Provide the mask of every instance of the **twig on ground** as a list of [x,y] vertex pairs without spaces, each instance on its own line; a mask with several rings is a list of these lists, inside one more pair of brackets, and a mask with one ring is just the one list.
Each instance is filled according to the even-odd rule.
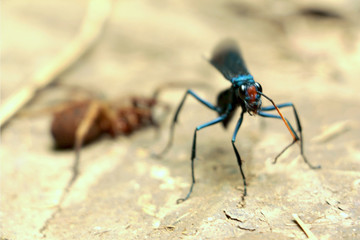
[[292,215],[294,219],[294,220],[298,225],[304,232],[310,240],[317,240],[316,236],[312,233],[302,220],[299,218],[297,214],[292,214]]
[[90,0],[87,14],[83,21],[81,28],[77,36],[47,65],[42,68],[33,76],[31,81],[4,101],[2,103],[0,107],[0,128],[3,129],[6,124],[14,117],[16,113],[32,100],[33,100],[40,91],[48,86],[77,61],[92,47],[98,38],[108,17],[111,10],[112,1]]

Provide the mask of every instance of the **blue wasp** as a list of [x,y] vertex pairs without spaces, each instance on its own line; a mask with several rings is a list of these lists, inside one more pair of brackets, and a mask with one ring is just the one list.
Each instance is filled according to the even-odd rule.
[[[225,129],[233,117],[238,107],[241,106],[241,112],[234,131],[231,142],[235,153],[242,177],[244,188],[243,197],[247,195],[246,185],[246,179],[242,167],[242,161],[239,153],[235,145],[236,137],[243,120],[244,115],[247,111],[251,115],[257,114],[262,117],[282,119],[294,140],[282,150],[275,158],[274,163],[276,163],[277,159],[290,147],[295,143],[300,141],[300,152],[303,159],[313,170],[321,167],[319,166],[313,166],[307,159],[304,154],[303,145],[302,129],[298,114],[293,103],[290,102],[277,105],[268,97],[264,94],[261,85],[257,82],[255,82],[253,77],[248,71],[239,49],[234,41],[230,40],[225,40],[216,47],[209,62],[218,70],[222,73],[225,78],[231,82],[231,87],[221,92],[218,96],[216,106],[198,96],[195,92],[190,89],[186,91],[184,96],[177,109],[170,128],[170,135],[169,140],[165,148],[159,155],[165,154],[172,145],[174,133],[174,128],[181,110],[188,95],[193,97],[208,108],[218,113],[218,117],[206,123],[200,125],[195,128],[193,139],[191,154],[191,162],[192,182],[188,194],[183,198],[178,199],[177,203],[183,202],[189,198],[192,192],[195,183],[194,160],[196,157],[196,144],[197,132],[202,129],[221,122]],[[291,107],[293,110],[299,136],[288,120],[285,119],[278,108]],[[262,96],[271,102],[273,106],[262,107],[262,103],[261,96]],[[277,110],[279,115],[272,114],[267,112]]]

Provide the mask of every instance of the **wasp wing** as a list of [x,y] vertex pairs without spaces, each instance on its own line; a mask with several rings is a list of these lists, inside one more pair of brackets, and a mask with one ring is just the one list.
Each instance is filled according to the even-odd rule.
[[232,79],[241,75],[249,75],[249,73],[246,66],[240,51],[235,41],[231,40],[224,40],[215,48],[211,60],[210,58],[210,63],[217,69],[222,73],[225,78],[231,81]]

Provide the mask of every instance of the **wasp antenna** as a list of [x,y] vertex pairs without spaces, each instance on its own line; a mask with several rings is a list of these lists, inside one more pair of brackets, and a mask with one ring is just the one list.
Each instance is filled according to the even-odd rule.
[[261,92],[257,91],[257,93],[263,96],[272,103],[275,108],[279,114],[284,123],[288,129],[294,140],[295,141],[299,139],[295,136],[295,135],[293,131],[291,129],[289,125],[283,116],[279,109],[276,105],[273,100]]

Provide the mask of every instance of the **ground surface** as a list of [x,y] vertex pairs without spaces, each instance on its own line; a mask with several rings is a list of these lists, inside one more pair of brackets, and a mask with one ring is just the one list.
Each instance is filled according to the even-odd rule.
[[[245,172],[248,182],[248,195],[243,203],[239,203],[243,188],[239,171],[230,141],[235,122],[225,132],[220,125],[199,132],[196,165],[196,183],[191,199],[177,206],[176,200],[187,193],[190,182],[190,147],[195,126],[214,118],[214,114],[193,100],[187,101],[176,129],[174,147],[160,160],[151,158],[151,153],[158,151],[165,145],[172,112],[161,123],[163,127],[157,139],[155,129],[147,129],[128,137],[106,138],[83,149],[80,167],[80,175],[66,196],[59,212],[57,204],[72,174],[71,169],[74,155],[72,151],[53,151],[49,129],[51,114],[17,118],[1,132],[1,239],[183,239],[306,239],[305,235],[293,221],[292,213],[297,213],[318,239],[360,239],[360,145],[359,138],[360,80],[360,6],[358,1],[317,1],[317,6],[310,1],[224,1],[214,2],[202,1],[118,1],[114,3],[112,14],[102,37],[94,49],[65,74],[61,76],[61,83],[97,91],[110,99],[130,94],[149,96],[156,87],[168,81],[180,81],[193,87],[202,97],[214,102],[219,91],[230,85],[220,74],[203,59],[221,39],[229,37],[235,39],[241,47],[249,68],[266,93],[278,103],[289,101],[295,103],[303,124],[306,154],[311,163],[323,165],[321,170],[312,170],[300,159],[298,146],[294,146],[281,157],[276,165],[271,164],[274,157],[292,138],[280,121],[246,115],[236,143],[245,162]],[[1,100],[6,99],[21,86],[29,82],[30,76],[56,55],[76,34],[87,5],[87,1],[1,1]],[[70,94],[63,89],[53,88],[43,92],[30,107],[32,111],[69,98]],[[185,91],[181,89],[162,93],[161,99],[175,109]],[[293,121],[291,110],[283,110],[284,114]]]

